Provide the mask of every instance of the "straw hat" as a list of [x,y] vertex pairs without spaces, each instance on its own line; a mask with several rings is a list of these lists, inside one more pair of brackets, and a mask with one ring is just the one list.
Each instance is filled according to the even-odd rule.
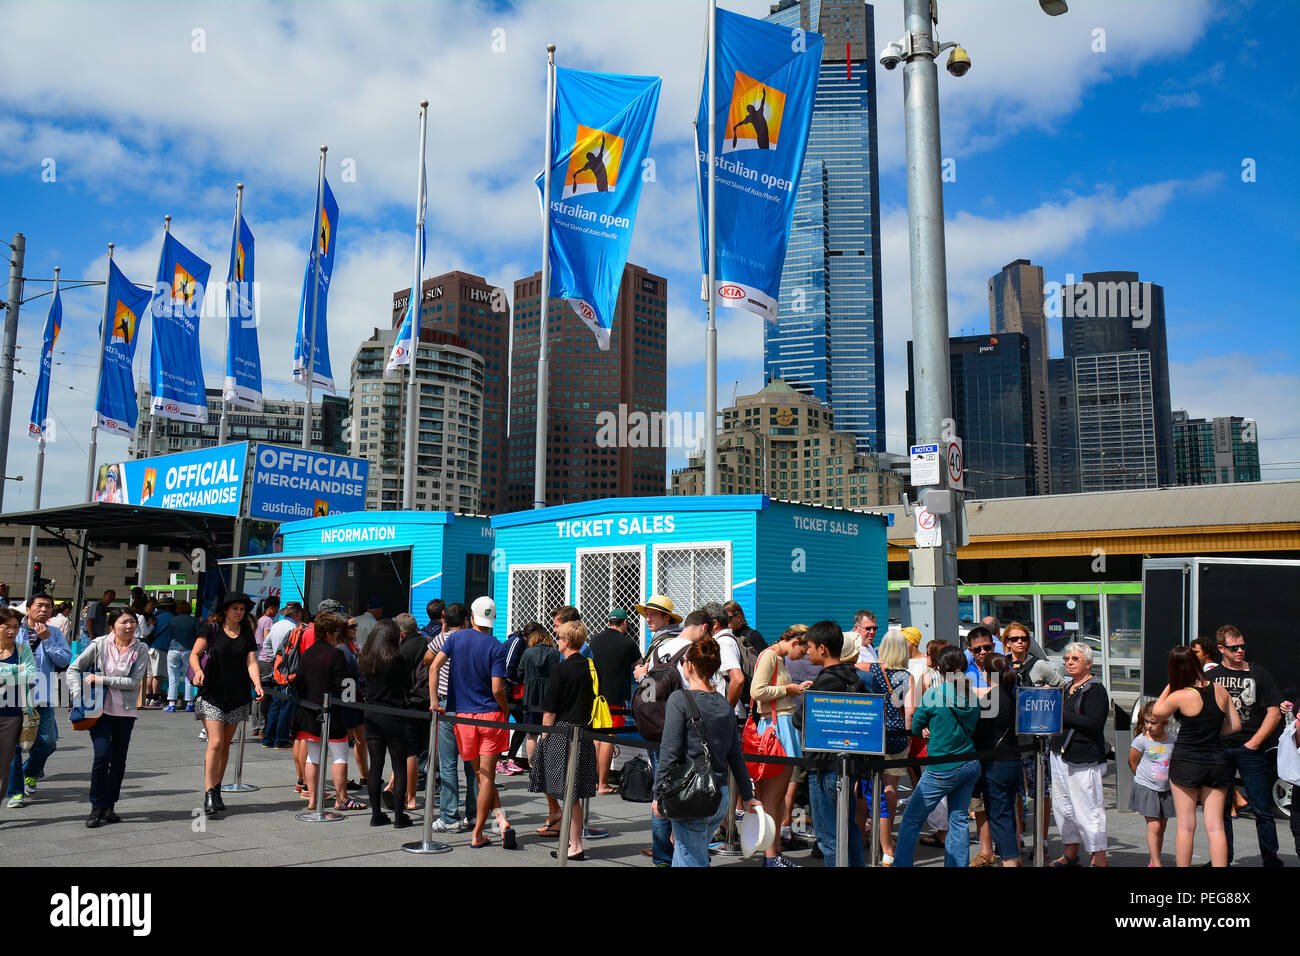
[[683,620],[682,616],[674,611],[673,601],[669,597],[662,595],[651,595],[645,604],[635,604],[635,609],[638,614],[644,616],[648,610],[656,610],[668,616],[673,623],[679,623]]

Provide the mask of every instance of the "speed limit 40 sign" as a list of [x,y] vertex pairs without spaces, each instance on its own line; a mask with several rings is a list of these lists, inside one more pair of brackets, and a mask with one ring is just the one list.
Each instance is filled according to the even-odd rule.
[[959,490],[965,490],[965,482],[964,478],[965,470],[962,440],[955,436],[947,439],[946,456],[946,463],[948,483],[950,487]]

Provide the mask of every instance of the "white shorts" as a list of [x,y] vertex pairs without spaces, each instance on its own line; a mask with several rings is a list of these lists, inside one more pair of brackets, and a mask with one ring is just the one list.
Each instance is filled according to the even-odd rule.
[[[350,757],[349,745],[347,740],[338,741],[330,740],[328,751],[332,764],[347,764]],[[320,741],[309,739],[305,741],[307,746],[307,754],[306,763],[319,765],[321,754],[321,745]]]
[[159,650],[151,647],[148,652],[148,664],[147,677],[159,677],[166,676],[165,659],[163,653]]

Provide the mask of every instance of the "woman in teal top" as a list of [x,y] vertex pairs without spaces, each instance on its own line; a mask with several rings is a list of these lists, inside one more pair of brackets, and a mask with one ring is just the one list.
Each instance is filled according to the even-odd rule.
[[946,796],[949,821],[944,853],[945,867],[965,867],[969,865],[969,805],[972,791],[980,776],[980,765],[973,757],[975,750],[973,735],[979,719],[979,697],[973,693],[965,676],[966,663],[964,652],[954,647],[947,647],[939,655],[938,666],[941,681],[926,690],[912,718],[912,734],[928,736],[928,755],[933,756],[952,756],[960,758],[927,766],[907,804],[898,837],[893,866],[911,866],[921,828],[927,817]]
[[36,664],[32,650],[27,643],[16,641],[23,615],[13,608],[0,608],[0,765],[6,778],[19,746],[24,714],[32,711],[32,699],[31,686],[36,676]]

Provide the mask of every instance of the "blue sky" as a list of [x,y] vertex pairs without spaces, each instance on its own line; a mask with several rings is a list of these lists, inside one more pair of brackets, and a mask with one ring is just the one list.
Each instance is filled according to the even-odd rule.
[[[200,3],[3,4],[8,67],[0,91],[0,237],[26,234],[28,276],[101,279],[107,242],[128,277],[149,282],[156,267],[163,214],[172,214],[174,234],[225,274],[236,180],[246,182],[245,214],[256,236],[264,375],[271,395],[301,395],[291,381],[292,347],[320,143],[330,144],[329,174],[341,211],[329,320],[333,367],[343,381],[357,343],[388,321],[391,293],[409,282],[419,99],[430,98],[429,274],[463,268],[505,288],[540,266],[539,209],[532,178],[541,165],[545,42],[556,42],[561,65],[665,77],[652,151],[657,179],[645,187],[631,259],[669,277],[669,410],[699,412],[704,330],[690,137],[702,42],[702,1],[539,3],[220,4]],[[1088,270],[1129,269],[1166,287],[1173,403],[1198,416],[1238,413],[1258,420],[1265,478],[1300,476],[1300,311],[1294,291],[1300,254],[1297,81],[1289,49],[1266,41],[1295,34],[1300,17],[1294,4],[1072,0],[1069,15],[1048,19],[1031,0],[945,0],[938,33],[967,47],[974,66],[961,80],[940,73],[944,156],[955,160],[956,180],[944,186],[952,333],[988,331],[986,279],[1012,258],[1029,258],[1058,283]],[[901,73],[877,69],[889,449],[904,446],[905,342],[910,336]],[[44,504],[72,503],[81,495],[94,383],[94,336],[103,290],[68,291],[51,401],[59,432],[48,453]],[[35,445],[24,438],[48,296],[25,307],[21,317],[9,474],[31,474]],[[724,315],[720,320],[720,400],[762,387],[761,326],[755,317]],[[224,362],[224,325],[213,316],[201,326],[208,384],[218,386]],[[876,4],[878,44],[902,33],[901,0]],[[9,511],[30,506],[30,481],[6,489]],[[724,0],[722,5],[754,16],[767,12],[758,0]],[[103,437],[101,459],[123,458],[126,440]],[[137,352],[137,375],[147,375],[148,329]],[[1254,160],[1254,182],[1241,178],[1246,159]],[[355,162],[355,182],[342,178],[346,159]],[[52,159],[56,180],[41,180]]]

